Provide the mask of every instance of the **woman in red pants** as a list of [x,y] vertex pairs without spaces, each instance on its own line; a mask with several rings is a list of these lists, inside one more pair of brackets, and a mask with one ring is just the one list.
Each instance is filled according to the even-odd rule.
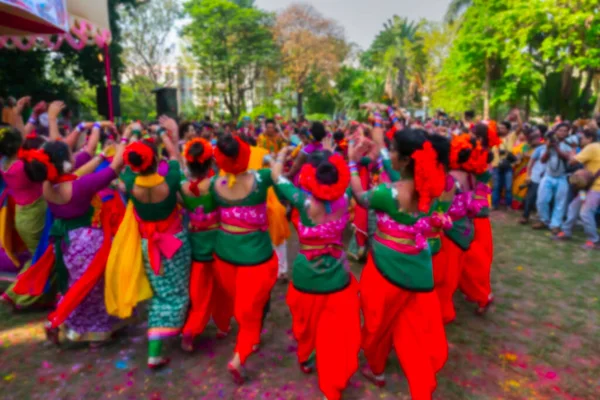
[[290,202],[300,215],[297,228],[300,244],[299,254],[294,262],[292,280],[288,288],[287,301],[292,315],[294,335],[298,343],[298,360],[304,373],[311,373],[316,366],[320,388],[327,400],[339,400],[349,380],[358,368],[358,354],[360,350],[360,310],[357,281],[349,271],[343,249],[343,232],[349,220],[348,206],[350,202],[346,192],[351,177],[348,167],[342,156],[338,154],[332,155],[329,151],[313,153],[301,170],[300,189],[281,176],[281,172],[287,149],[283,149],[272,171],[273,180],[278,194]]
[[236,136],[225,135],[218,140],[215,155],[216,164],[227,175],[212,178],[210,190],[219,210],[220,227],[217,233],[215,249],[215,270],[217,282],[222,286],[226,294],[227,301],[217,305],[223,313],[234,316],[239,326],[237,339],[234,355],[228,365],[228,369],[237,384],[243,384],[246,378],[244,366],[249,356],[259,347],[264,311],[270,297],[271,290],[277,282],[278,268],[278,260],[273,248],[268,229],[266,202],[268,190],[272,185],[271,171],[267,169],[256,170],[248,170],[251,149],[249,145]]
[[188,227],[189,237],[192,249],[192,267],[190,277],[190,308],[186,322],[182,331],[182,348],[186,351],[193,352],[193,342],[195,337],[203,332],[211,316],[218,328],[217,337],[224,337],[229,330],[231,316],[227,311],[228,307],[220,307],[228,301],[222,288],[215,279],[213,255],[219,222],[218,213],[215,200],[210,192],[210,179],[214,174],[212,168],[213,149],[209,142],[200,138],[195,138],[186,143],[183,153],[190,174],[189,181],[182,183],[182,199],[189,218]]
[[[400,172],[401,180],[394,184],[383,184],[368,192],[362,191],[356,168],[356,152],[353,145],[349,153],[352,174],[351,185],[355,198],[366,208],[375,209],[377,216],[377,228],[372,249],[362,273],[360,284],[360,297],[364,320],[362,332],[362,345],[368,364],[362,373],[379,387],[386,385],[384,372],[389,352],[394,347],[403,370],[407,378],[413,399],[430,399],[437,385],[436,374],[443,366],[447,358],[447,344],[437,296],[434,291],[431,253],[425,236],[432,231],[444,228],[449,221],[442,215],[432,212],[432,201],[441,195],[445,186],[445,172],[437,153],[423,131],[405,129],[395,134],[391,145],[390,158],[394,169]],[[374,129],[374,136],[383,134],[382,129]]]
[[482,207],[481,203],[474,200],[471,184],[471,173],[487,167],[487,153],[481,146],[477,146],[477,142],[468,135],[461,135],[453,138],[450,148],[450,172],[448,176],[449,181],[455,188],[455,194],[447,213],[452,221],[452,227],[444,232],[441,238],[441,250],[434,258],[434,276],[436,292],[438,296],[444,323],[452,322],[456,315],[452,298],[463,276],[466,256],[470,249],[474,236],[474,230],[473,219]]
[[499,144],[495,123],[492,121],[488,124],[479,124],[474,127],[474,135],[488,160],[484,167],[481,161],[479,168],[471,172],[470,183],[472,188],[474,201],[481,205],[480,210],[474,218],[474,235],[473,242],[465,257],[463,271],[459,284],[460,289],[470,301],[475,302],[478,306],[477,313],[483,315],[492,303],[494,299],[491,287],[491,267],[493,259],[493,241],[491,225],[489,214],[490,209],[488,197],[490,193],[489,182],[491,177],[488,164],[490,160],[489,149]]

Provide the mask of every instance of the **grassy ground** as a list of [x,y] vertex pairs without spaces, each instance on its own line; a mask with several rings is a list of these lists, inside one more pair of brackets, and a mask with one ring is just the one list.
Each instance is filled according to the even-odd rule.
[[[555,243],[545,234],[518,226],[514,215],[498,214],[494,216],[495,254],[493,286],[497,301],[485,318],[473,315],[474,306],[465,302],[459,293],[455,298],[458,314],[456,322],[447,327],[450,354],[448,362],[439,376],[439,387],[435,395],[436,399],[597,399],[600,392],[600,305],[598,289],[600,284],[599,254],[581,250],[578,243]],[[143,322],[130,328],[112,344],[100,349],[72,346],[58,349],[45,343],[41,324],[44,314],[14,315],[4,308],[0,308],[0,397],[5,399],[320,399],[316,377],[303,376],[296,365],[294,341],[290,331],[290,315],[284,301],[285,286],[278,285],[273,296],[272,311],[267,320],[263,334],[263,348],[249,362],[251,381],[239,389],[231,383],[224,368],[234,346],[234,335],[223,341],[214,340],[215,329],[211,326],[198,342],[198,351],[192,356],[179,351],[176,340],[169,348],[173,361],[170,367],[158,373],[149,373],[145,367],[146,347]],[[388,367],[389,386],[384,390],[376,390],[356,374],[345,394],[345,399],[409,399],[406,383],[394,355],[390,355]],[[361,267],[353,266],[357,274]]]

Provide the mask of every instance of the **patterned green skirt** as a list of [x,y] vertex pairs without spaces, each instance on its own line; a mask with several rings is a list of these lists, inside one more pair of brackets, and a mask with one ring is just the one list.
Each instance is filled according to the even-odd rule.
[[148,336],[151,340],[178,335],[186,320],[189,302],[189,284],[191,264],[191,249],[186,230],[175,235],[183,244],[170,260],[161,255],[163,275],[156,275],[149,262],[147,240],[142,240],[143,261],[145,270],[153,292],[149,307]]

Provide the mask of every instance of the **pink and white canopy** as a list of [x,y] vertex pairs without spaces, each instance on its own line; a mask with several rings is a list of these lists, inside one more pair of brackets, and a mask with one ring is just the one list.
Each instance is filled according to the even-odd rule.
[[107,0],[0,0],[0,48],[16,49],[26,51],[39,47],[58,50],[65,41],[73,48],[80,50],[89,45],[96,45],[101,48],[105,47],[111,40],[111,36],[107,4]]

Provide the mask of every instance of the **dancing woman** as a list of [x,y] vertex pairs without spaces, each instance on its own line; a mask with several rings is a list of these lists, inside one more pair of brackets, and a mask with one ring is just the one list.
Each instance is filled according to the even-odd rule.
[[[478,143],[476,139],[472,139],[468,134],[453,137],[450,147],[450,171],[448,175],[449,181],[448,186],[454,187],[454,194],[447,212],[452,221],[452,225],[441,237],[441,248],[439,252],[434,258],[434,276],[436,292],[440,301],[441,312],[444,323],[449,323],[453,321],[456,315],[453,300],[453,294],[457,289],[464,271],[465,257],[471,246],[474,236],[473,218],[479,213],[484,204],[480,201],[475,201],[471,185],[473,180],[471,174],[486,169],[488,164],[488,153]],[[438,204],[442,203],[443,193]]]
[[186,321],[189,302],[189,289],[191,250],[187,231],[183,225],[182,218],[177,201],[177,195],[181,187],[181,173],[178,152],[170,137],[177,137],[178,127],[174,121],[165,117],[160,117],[161,125],[169,131],[162,135],[163,144],[170,157],[166,176],[158,174],[158,152],[154,142],[147,140],[135,142],[127,147],[124,156],[126,167],[121,177],[130,200],[122,223],[114,240],[107,270],[107,289],[106,300],[109,313],[124,318],[131,315],[133,307],[140,301],[151,298],[148,315],[148,368],[153,369],[163,368],[171,361],[162,354],[163,341],[168,338],[178,336]]
[[437,214],[431,214],[433,200],[442,194],[445,184],[444,170],[431,143],[426,140],[424,131],[405,129],[395,134],[391,145],[390,158],[394,169],[399,171],[402,179],[394,184],[382,184],[367,193],[362,190],[356,168],[357,154],[353,145],[349,153],[352,174],[351,185],[355,198],[366,208],[375,209],[377,213],[377,228],[372,249],[362,273],[360,284],[360,297],[364,320],[362,332],[362,346],[369,366],[362,371],[366,377],[378,386],[385,386],[384,370],[389,352],[394,347],[403,370],[408,380],[411,394],[414,399],[430,399],[437,385],[436,374],[443,366],[447,357],[447,344],[437,297],[433,291],[434,285],[431,254],[425,235],[433,230],[440,229],[447,225],[445,218]]
[[268,224],[266,206],[267,193],[272,184],[271,171],[267,169],[255,170],[248,170],[251,153],[250,146],[237,136],[226,135],[219,138],[215,152],[216,165],[227,175],[213,178],[211,185],[211,191],[219,208],[220,220],[220,228],[217,235],[215,250],[215,269],[218,282],[226,291],[228,300],[218,306],[234,316],[239,326],[238,335],[233,357],[228,364],[228,369],[237,384],[242,384],[245,380],[244,366],[249,356],[259,345],[263,319],[263,311],[269,300],[271,291],[277,281],[278,263],[268,231]]
[[[80,177],[71,173],[85,156],[79,155],[76,162],[67,144],[61,141],[46,142],[39,150],[28,155],[33,181],[44,181],[43,194],[54,217],[54,221],[50,233],[53,243],[39,260],[20,276],[14,291],[19,294],[38,295],[43,292],[50,277],[55,274],[58,288],[63,295],[55,311],[49,315],[45,330],[50,341],[59,344],[59,328],[65,328],[67,340],[97,343],[107,341],[120,324],[119,320],[108,315],[104,303],[104,273],[111,244],[110,226],[108,213],[95,214],[92,201],[99,191],[106,187],[115,179],[122,164],[123,145],[119,148],[109,168]],[[88,151],[95,147],[99,136],[99,127],[95,127],[88,142]],[[97,156],[84,169],[93,171],[103,160],[103,156]]]
[[217,337],[223,337],[229,332],[231,315],[223,314],[223,308],[219,306],[227,300],[215,277],[213,256],[219,224],[218,212],[215,200],[210,191],[210,179],[214,174],[212,169],[213,149],[210,143],[204,139],[194,137],[184,145],[183,156],[187,164],[189,175],[189,181],[182,182],[181,196],[188,216],[188,232],[192,253],[192,263],[190,281],[190,308],[185,325],[183,329],[182,348],[186,351],[192,351],[194,338],[203,332],[211,316],[218,328]]
[[[31,154],[39,148],[46,142],[46,138],[38,136],[34,133],[24,134],[30,130],[30,124],[23,128],[21,113],[23,108],[30,100],[27,96],[18,101],[14,114],[15,125],[22,129],[5,128],[0,131],[0,153],[3,157],[0,172],[7,187],[6,191],[11,200],[16,203],[15,212],[15,229],[31,255],[35,255],[44,230],[47,211],[47,204],[42,195],[42,182],[33,182],[35,172],[29,162]],[[14,293],[14,282],[2,295],[2,300],[19,310],[35,307],[42,307],[53,306],[55,302],[56,290],[53,284],[49,286],[47,292],[39,296],[21,295]],[[60,136],[57,123],[57,118],[64,105],[60,102],[53,102],[48,111],[51,140],[57,140]],[[97,136],[91,136],[89,144],[78,159],[80,165],[88,161],[95,152],[94,146],[97,142]],[[72,148],[84,124],[66,139],[65,142]],[[30,262],[24,265],[23,271],[28,269]],[[40,256],[45,249],[41,249]]]
[[[488,164],[485,168],[481,167],[470,176],[470,185],[473,191],[474,200],[483,205],[474,219],[474,235],[473,242],[466,255],[464,263],[464,269],[459,284],[460,288],[470,301],[475,302],[478,306],[477,313],[481,315],[485,314],[494,300],[491,285],[491,269],[493,258],[493,240],[491,224],[489,216],[490,212],[489,200],[490,190],[489,184],[491,177]],[[484,124],[477,124],[474,129],[474,134],[483,152],[482,157],[487,156],[489,162],[491,157],[488,153],[491,148],[498,145],[499,141],[497,134],[495,122],[491,121],[488,125]]]
[[343,249],[343,232],[349,220],[349,199],[346,192],[350,179],[350,173],[342,156],[324,152],[313,153],[301,170],[300,189],[281,176],[282,168],[287,152],[285,148],[279,155],[272,172],[277,192],[299,211],[298,233],[300,244],[299,254],[294,262],[292,281],[289,286],[287,300],[292,315],[294,336],[298,342],[297,355],[302,371],[308,374],[316,367],[318,373],[320,389],[328,400],[338,400],[350,379],[358,368],[358,355],[360,348],[360,308],[358,296],[358,284],[348,268]]

